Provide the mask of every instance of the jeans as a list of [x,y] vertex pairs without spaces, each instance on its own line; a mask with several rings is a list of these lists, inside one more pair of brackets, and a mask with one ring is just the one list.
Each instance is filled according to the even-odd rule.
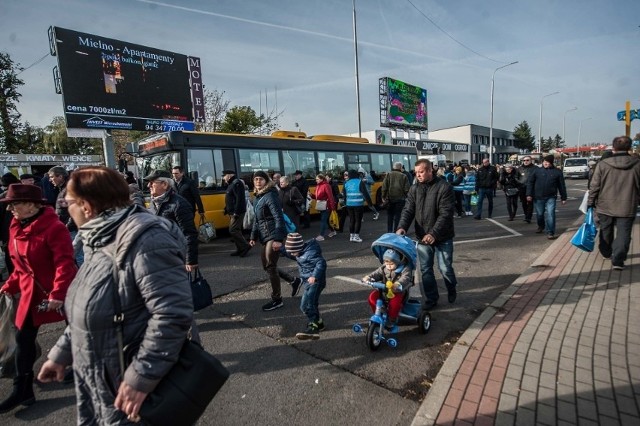
[[448,292],[452,292],[456,291],[457,281],[452,264],[453,260],[453,239],[432,245],[418,244],[417,251],[420,267],[422,282],[422,292],[427,301],[437,302],[439,298],[439,294],[434,272],[434,258],[437,259],[438,268],[444,280]]
[[[613,266],[624,266],[630,246],[632,228],[635,217],[615,217],[602,214],[597,214],[600,222],[599,245],[599,251],[603,257],[610,257]],[[615,238],[614,237],[614,228],[616,227]]]
[[555,219],[556,197],[551,197],[544,199],[535,199],[534,201],[535,211],[536,209],[537,223],[539,228],[544,228],[546,234],[551,235],[555,235]]
[[261,259],[263,268],[268,274],[272,290],[271,298],[273,301],[277,301],[281,300],[281,283],[278,271],[277,265],[279,258],[279,252],[272,247],[274,241],[272,239],[262,246]]
[[390,201],[387,206],[387,214],[388,212],[387,221],[387,232],[392,233],[396,231],[398,227],[401,216],[402,211],[406,200],[400,200],[398,201]]
[[492,217],[493,209],[493,204],[494,188],[478,188],[478,200],[476,209],[476,218],[481,218],[482,212],[483,203],[485,196],[488,200],[488,218]]
[[464,200],[464,208],[465,212],[470,212],[472,211],[471,200],[471,194],[463,194]]
[[301,311],[307,316],[309,323],[313,322],[317,323],[320,318],[319,310],[318,308],[320,295],[326,284],[324,281],[317,281],[312,285],[308,281],[304,281],[304,290],[301,301],[300,306]]
[[324,236],[326,235],[326,232],[328,228],[328,220],[330,212],[328,209],[326,210],[320,211],[320,230],[319,235]]

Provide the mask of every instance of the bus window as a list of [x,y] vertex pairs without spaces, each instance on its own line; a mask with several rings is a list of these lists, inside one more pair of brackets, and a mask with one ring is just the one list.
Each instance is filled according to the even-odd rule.
[[392,159],[392,163],[397,162],[401,162],[404,166],[405,170],[410,171],[414,169],[415,162],[417,161],[417,155],[409,154],[393,154],[391,155]]
[[319,170],[321,174],[330,174],[333,176],[337,177],[341,176],[345,169],[345,165],[344,154],[341,152],[330,152],[322,151],[318,153]]
[[370,158],[369,154],[352,153],[348,153],[347,156],[347,165],[346,163],[347,170],[357,170],[362,167],[365,171],[369,172],[371,168],[370,165]]
[[168,153],[163,153],[150,157],[140,157],[137,159],[141,177],[142,176],[147,176],[157,170],[163,170],[171,172],[173,165],[180,165],[180,152],[166,152]]
[[[187,149],[187,168],[189,175],[196,179],[197,173],[197,181],[200,187],[204,189],[212,189],[220,187],[222,179],[218,171],[221,171],[221,155],[220,150],[196,149]],[[217,161],[213,158],[217,156]]]
[[[313,151],[302,151],[284,150],[282,151],[284,166],[284,174],[292,177],[295,171],[299,170],[303,171],[303,177],[308,178],[315,178],[316,168],[315,157]],[[281,169],[273,169],[279,171]]]
[[382,176],[386,173],[391,171],[392,166],[391,161],[391,156],[388,154],[379,154],[371,153],[371,170],[368,170],[372,176]]
[[256,171],[261,170],[266,171],[278,171],[282,170],[278,157],[278,150],[263,150],[259,152],[247,149],[239,149],[238,151],[240,162],[240,174],[251,174]]

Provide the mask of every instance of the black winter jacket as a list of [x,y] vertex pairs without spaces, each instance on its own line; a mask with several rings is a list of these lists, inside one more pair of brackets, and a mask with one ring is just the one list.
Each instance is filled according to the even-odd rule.
[[455,236],[453,219],[454,209],[454,196],[452,186],[442,178],[434,177],[430,182],[422,183],[417,183],[411,186],[409,190],[399,224],[399,228],[408,229],[411,223],[415,219],[416,236],[421,239],[427,234],[433,235],[437,244],[449,240]]
[[255,217],[250,239],[254,241],[258,240],[263,244],[271,240],[281,242],[285,240],[287,233],[283,217],[283,210],[279,199],[278,192],[273,182],[269,182],[266,187],[257,193],[253,202]]
[[527,196],[531,196],[535,199],[540,199],[555,198],[559,192],[562,201],[567,200],[567,194],[564,177],[562,171],[552,165],[550,168],[536,167],[536,168],[528,179],[527,188]]
[[487,167],[481,167],[476,171],[475,189],[477,192],[479,188],[491,189],[495,189],[498,179],[498,174],[495,167],[492,164]]
[[194,221],[194,213],[187,200],[180,196],[171,188],[169,194],[157,208],[155,203],[151,201],[150,206],[150,210],[153,214],[163,217],[176,223],[182,231],[187,242],[187,253],[186,260],[188,265],[198,265],[198,233]]
[[197,211],[202,214],[204,211],[204,207],[200,195],[199,190],[196,184],[193,180],[183,176],[180,182],[176,182],[177,193],[181,196],[188,201],[192,209],[195,213],[197,206]]
[[235,175],[232,180],[228,184],[225,196],[225,201],[224,214],[227,215],[241,214],[246,213],[247,208],[245,194],[245,187],[243,182],[238,178]]

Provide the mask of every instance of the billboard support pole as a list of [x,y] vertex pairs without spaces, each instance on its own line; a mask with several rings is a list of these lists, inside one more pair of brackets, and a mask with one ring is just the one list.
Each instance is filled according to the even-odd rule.
[[102,137],[103,143],[103,147],[105,163],[106,167],[115,169],[117,165],[115,158],[114,142],[111,134],[109,130],[105,130]]

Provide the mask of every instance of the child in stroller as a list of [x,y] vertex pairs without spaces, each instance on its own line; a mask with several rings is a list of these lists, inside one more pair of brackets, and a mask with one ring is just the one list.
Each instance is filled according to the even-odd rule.
[[[367,276],[363,277],[363,281],[368,282],[381,282],[386,284],[388,290],[386,297],[388,301],[387,316],[387,320],[384,326],[388,332],[397,332],[397,325],[398,317],[409,294],[409,289],[413,284],[413,269],[409,266],[407,261],[401,253],[389,247],[383,254],[383,262],[381,266]],[[370,294],[368,300],[372,313],[375,313],[377,300],[380,298],[380,290],[374,289]]]

